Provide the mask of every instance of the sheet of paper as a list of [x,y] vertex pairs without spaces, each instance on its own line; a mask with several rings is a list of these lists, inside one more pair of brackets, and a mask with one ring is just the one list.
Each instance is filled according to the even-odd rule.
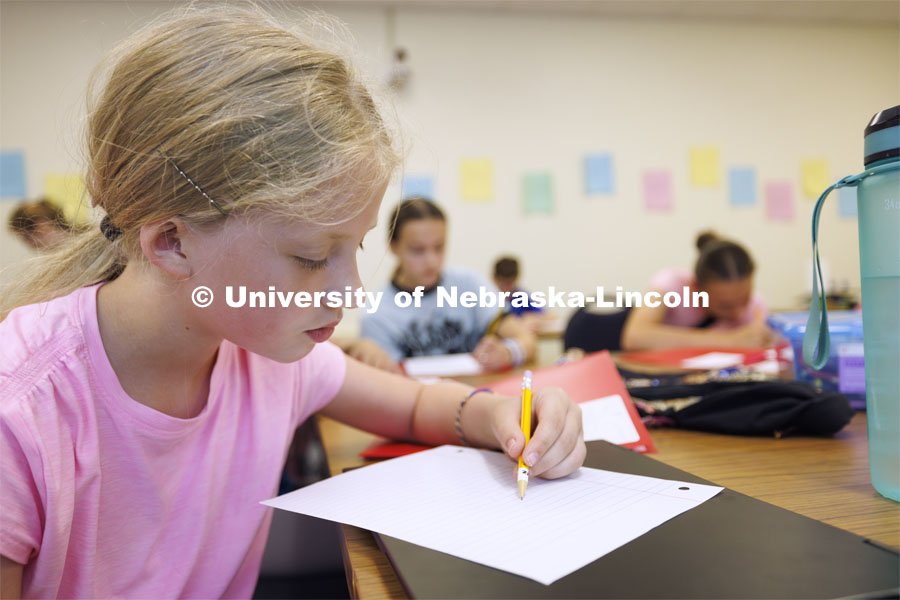
[[767,219],[773,221],[790,221],[794,219],[794,196],[792,183],[788,181],[771,181],[766,183],[765,188],[765,207]]
[[831,183],[829,175],[828,162],[823,159],[810,159],[801,161],[802,183],[802,189],[805,196],[811,199],[817,199]]
[[26,180],[24,162],[24,155],[21,151],[15,150],[5,150],[0,153],[0,197],[7,198],[21,198],[25,196],[25,184]]
[[721,369],[743,364],[744,355],[739,353],[715,352],[710,352],[705,354],[682,360],[681,366],[685,368],[696,369]]
[[578,404],[582,410],[584,439],[588,441],[603,440],[616,444],[624,444],[639,441],[640,437],[620,395],[612,395]]
[[406,374],[411,377],[449,377],[481,374],[483,370],[480,364],[470,353],[414,357],[405,360],[403,364]]
[[443,445],[433,449],[357,469],[262,503],[273,507],[361,527],[534,580],[547,585],[588,564],[680,514],[715,496],[723,488],[582,468],[566,478],[557,480],[531,479],[525,499],[520,501],[515,483],[515,465],[502,453]]
[[694,147],[689,150],[690,174],[691,185],[703,187],[715,187],[719,185],[720,181],[720,153],[718,147],[708,146]]
[[44,179],[44,196],[59,207],[68,221],[73,224],[82,225],[90,222],[94,210],[91,206],[87,196],[83,179],[79,173],[47,173]]
[[672,209],[673,201],[673,190],[671,172],[664,170],[646,170],[643,175],[644,206],[647,211],[666,211]]
[[429,175],[416,175],[408,174],[404,176],[402,183],[402,197],[407,198],[415,196],[422,196],[431,200],[435,198],[434,191],[434,179]]
[[540,172],[527,173],[523,177],[523,198],[522,198],[524,214],[552,214],[554,209],[554,202],[552,180],[550,173]]
[[460,166],[461,186],[462,198],[464,202],[492,202],[494,195],[494,172],[493,161],[489,159],[463,159]]
[[613,169],[613,157],[609,154],[595,154],[584,157],[585,192],[589,195],[600,194],[610,194],[614,192],[615,185],[615,181]]
[[729,170],[729,196],[731,204],[736,206],[745,205],[753,205],[756,201],[756,172],[754,168],[750,167],[736,167]]
[[854,186],[839,188],[839,215],[842,217],[847,217],[856,218],[858,214],[857,195],[857,188]]

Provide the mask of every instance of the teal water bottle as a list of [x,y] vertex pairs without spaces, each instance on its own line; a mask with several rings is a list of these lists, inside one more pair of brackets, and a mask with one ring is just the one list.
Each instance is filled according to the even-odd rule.
[[[874,487],[884,496],[900,502],[900,168],[880,172],[859,181],[858,188],[858,217],[865,367],[866,371],[866,399],[868,419],[870,471]],[[874,115],[865,132],[865,169],[900,162],[900,105]]]
[[864,135],[864,172],[844,178],[826,190],[818,200],[813,215],[813,296],[803,346],[804,360],[818,370],[828,359],[830,347],[825,296],[818,253],[818,222],[824,200],[833,189],[857,185],[858,218],[865,373],[865,390],[868,427],[869,462],[873,487],[884,496],[900,502],[900,105],[877,113],[869,122]]

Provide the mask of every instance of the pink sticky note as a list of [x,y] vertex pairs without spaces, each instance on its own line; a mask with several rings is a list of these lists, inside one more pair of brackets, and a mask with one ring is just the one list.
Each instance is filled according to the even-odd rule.
[[672,181],[670,172],[663,170],[646,170],[643,175],[643,185],[645,208],[649,211],[663,211],[672,209],[673,200]]
[[794,205],[793,188],[791,182],[787,181],[770,181],[765,184],[765,197],[766,215],[769,220],[776,220],[789,221],[794,219]]

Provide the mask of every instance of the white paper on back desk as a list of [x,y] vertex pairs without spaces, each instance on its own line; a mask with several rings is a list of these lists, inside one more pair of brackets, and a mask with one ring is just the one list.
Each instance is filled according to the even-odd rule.
[[440,447],[356,469],[262,503],[273,507],[360,527],[528,578],[547,585],[584,566],[676,516],[715,496],[723,488],[619,473],[583,467],[565,479],[553,480],[531,478],[524,500],[520,500],[515,482],[515,463],[498,452],[451,446]]

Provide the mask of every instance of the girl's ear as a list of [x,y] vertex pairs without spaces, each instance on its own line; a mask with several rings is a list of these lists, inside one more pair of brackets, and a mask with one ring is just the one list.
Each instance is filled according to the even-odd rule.
[[171,217],[164,220],[142,226],[140,232],[140,241],[143,254],[150,263],[161,269],[176,279],[181,280],[186,279],[192,275],[192,269],[187,257],[182,251],[182,237],[187,234],[187,228],[183,220],[178,217]]
[[390,242],[389,247],[390,251],[395,255],[399,254],[398,253],[398,241],[395,240]]

